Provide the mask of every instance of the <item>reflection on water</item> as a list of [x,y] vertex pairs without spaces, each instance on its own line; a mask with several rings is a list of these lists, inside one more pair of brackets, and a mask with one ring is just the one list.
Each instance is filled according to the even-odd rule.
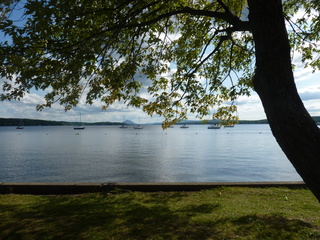
[[233,128],[209,129],[204,125],[190,125],[188,129],[172,128],[163,131],[160,126],[145,126],[141,131],[132,128],[122,129],[117,126],[89,126],[84,130],[76,131],[71,127],[27,127],[23,130],[17,130],[12,127],[0,127],[0,162],[1,166],[0,177],[0,182],[205,182],[228,181],[278,181],[301,180],[280,149],[271,133],[268,125],[237,125]]

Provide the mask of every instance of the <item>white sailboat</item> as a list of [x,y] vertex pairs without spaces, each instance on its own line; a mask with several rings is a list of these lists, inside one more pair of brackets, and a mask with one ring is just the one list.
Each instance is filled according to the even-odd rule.
[[80,124],[79,125],[74,127],[74,130],[84,130],[85,128],[86,127],[82,126],[81,121],[81,112],[80,115]]
[[16,129],[24,129],[23,119],[21,117],[20,121],[19,126],[16,127]]
[[134,129],[143,129],[143,128],[140,124],[140,116],[139,119],[139,124],[135,126],[134,125]]
[[[215,123],[210,124],[207,128],[208,129],[220,129],[221,128],[221,124]],[[212,120],[216,120],[214,118],[213,119],[214,113],[212,116]],[[211,115],[210,111],[209,114],[210,115]]]
[[123,123],[118,127],[121,128],[128,128],[128,125],[127,125]]
[[208,126],[208,129],[219,129],[222,127],[220,125],[216,124],[210,124],[212,125]]

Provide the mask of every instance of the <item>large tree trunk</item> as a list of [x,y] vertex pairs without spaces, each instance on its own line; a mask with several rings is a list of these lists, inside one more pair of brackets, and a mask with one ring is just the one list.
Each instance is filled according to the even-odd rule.
[[256,71],[254,79],[254,87],[260,97],[266,113],[272,132],[283,151],[307,185],[320,202],[320,130],[306,110],[298,94],[295,84],[291,65],[290,48],[282,10],[281,0],[248,0],[250,14],[249,19],[251,23],[252,31],[255,40],[256,58]]

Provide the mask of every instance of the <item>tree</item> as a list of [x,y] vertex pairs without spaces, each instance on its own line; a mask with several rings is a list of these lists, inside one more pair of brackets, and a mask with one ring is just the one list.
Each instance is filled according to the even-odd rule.
[[[14,0],[6,0],[1,6],[3,10],[1,29],[8,36],[6,41],[2,41],[0,47],[1,77],[8,79],[3,86],[2,100],[19,99],[32,88],[46,91],[46,103],[38,106],[39,110],[56,102],[64,105],[67,110],[77,105],[80,97],[86,93],[87,104],[92,104],[95,99],[100,99],[107,106],[122,99],[126,104],[143,108],[149,115],[157,114],[165,117],[165,127],[185,118],[188,111],[195,113],[201,118],[207,115],[212,106],[220,106],[215,116],[229,123],[238,119],[232,114],[236,111],[235,100],[242,95],[249,95],[253,88],[261,99],[274,136],[288,158],[320,202],[320,131],[304,107],[295,87],[291,61],[291,48],[301,52],[305,63],[318,69],[320,60],[313,57],[318,51],[315,44],[319,39],[320,28],[319,5],[316,0],[287,0],[283,8],[281,0],[250,0],[246,1],[234,0],[182,0],[172,1],[150,0],[122,0],[116,1],[58,0],[29,0],[25,3]],[[18,25],[12,20],[12,15],[22,3],[24,11]],[[294,23],[290,19],[302,6],[307,13]],[[285,18],[295,31],[288,34],[285,23]],[[146,90],[151,98],[141,97]]]

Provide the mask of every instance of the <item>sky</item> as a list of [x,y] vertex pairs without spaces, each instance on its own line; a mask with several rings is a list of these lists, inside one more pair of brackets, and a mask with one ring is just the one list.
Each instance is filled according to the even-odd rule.
[[[118,122],[122,122],[128,119],[134,122],[147,123],[161,122],[164,118],[157,116],[150,117],[140,109],[125,106],[124,104],[118,103],[112,104],[105,112],[102,109],[103,104],[97,100],[91,105],[86,105],[83,97],[78,106],[67,112],[64,111],[64,107],[56,103],[51,108],[47,108],[40,112],[36,110],[36,106],[44,102],[43,97],[43,92],[33,91],[27,95],[20,101],[0,101],[0,118],[23,118],[49,120],[62,121],[79,121],[79,116],[81,112],[83,122],[103,122],[107,121]],[[294,72],[295,80],[299,94],[306,108],[311,116],[320,116],[320,70],[312,74],[312,69],[303,67],[301,63],[301,56],[295,52],[292,62],[296,66]],[[266,118],[260,99],[256,93],[254,91],[250,97],[240,97],[236,103],[238,107],[238,115],[240,120],[258,120]],[[188,120],[196,120],[195,115],[188,115]],[[2,91],[2,84],[4,80],[0,78],[0,94]]]
[[[43,102],[43,93],[35,91],[25,95],[25,97],[20,101],[6,101],[0,102],[0,118],[24,118],[61,121],[78,121],[80,113],[81,112],[83,122],[102,122],[106,121],[121,122],[128,119],[134,122],[147,123],[161,122],[163,118],[156,116],[150,117],[140,109],[125,106],[124,104],[118,103],[113,104],[105,111],[101,110],[103,105],[100,101],[96,101],[91,105],[86,105],[83,98],[78,106],[67,112],[64,111],[64,107],[58,104],[54,104],[51,108],[47,108],[40,112],[36,110],[36,105]],[[296,67],[294,72],[295,80],[299,94],[304,104],[311,116],[320,116],[320,70],[312,74],[312,69],[303,67],[299,62],[299,56],[292,60]],[[240,97],[236,103],[238,106],[238,115],[241,120],[258,120],[266,118],[261,102],[258,96],[254,91],[250,97]],[[194,120],[196,119],[194,115],[188,115],[189,120]],[[0,84],[4,81],[1,78]]]

